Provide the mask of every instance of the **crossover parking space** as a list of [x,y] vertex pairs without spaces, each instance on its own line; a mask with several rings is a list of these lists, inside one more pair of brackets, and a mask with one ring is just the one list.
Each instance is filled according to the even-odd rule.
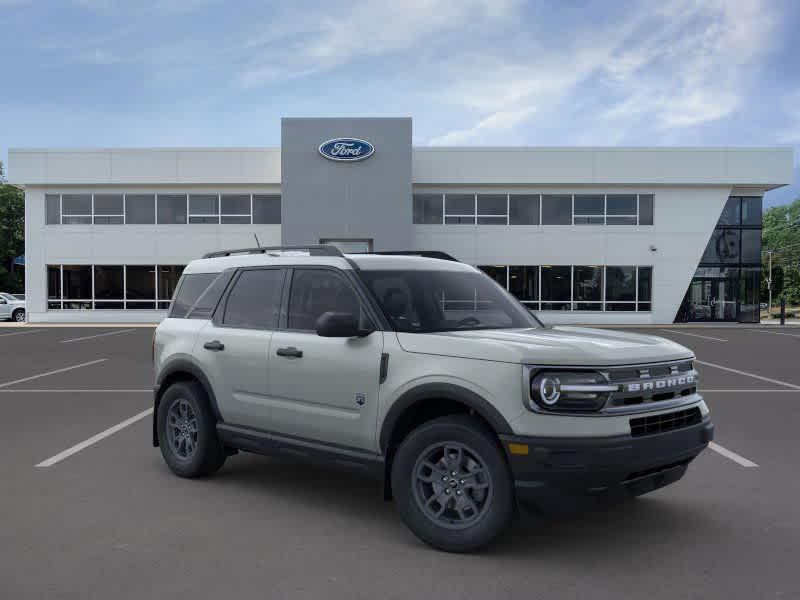
[[[391,503],[383,502],[381,484],[356,472],[244,454],[231,457],[217,476],[192,481],[172,475],[151,443],[151,328],[92,338],[115,328],[47,329],[42,333],[8,338],[0,346],[10,362],[0,364],[0,383],[42,375],[0,388],[4,417],[0,422],[0,475],[6,484],[0,498],[2,529],[0,579],[9,598],[51,596],[56,589],[62,597],[260,596],[294,598],[480,597],[723,598],[790,597],[800,586],[792,551],[800,534],[800,482],[794,477],[797,456],[795,426],[800,416],[800,377],[789,372],[787,346],[800,340],[738,330],[680,329],[728,341],[724,342],[673,334],[676,330],[633,330],[671,338],[693,349],[701,361],[741,372],[699,364],[700,382],[717,427],[717,443],[759,466],[749,469],[719,453],[708,451],[697,457],[682,481],[623,505],[573,509],[560,514],[541,515],[524,511],[509,532],[485,552],[474,555],[447,555],[424,546],[404,527]],[[50,371],[101,359],[98,363],[45,375]],[[74,449],[47,467],[36,465]],[[17,339],[22,347],[14,352],[9,340]],[[749,357],[747,363],[732,359],[738,353]],[[60,339],[88,338],[61,344]]]

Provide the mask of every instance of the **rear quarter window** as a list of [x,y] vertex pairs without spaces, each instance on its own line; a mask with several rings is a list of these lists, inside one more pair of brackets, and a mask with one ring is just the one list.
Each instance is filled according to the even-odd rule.
[[[205,292],[211,292],[211,287],[220,288],[214,284],[226,274],[214,273],[197,273],[195,274],[185,274],[181,277],[169,316],[171,318],[185,318],[202,297],[203,304],[207,306],[213,297]],[[222,285],[212,307],[204,317],[208,317],[219,299],[225,286]],[[230,279],[230,274],[226,275],[225,284]]]

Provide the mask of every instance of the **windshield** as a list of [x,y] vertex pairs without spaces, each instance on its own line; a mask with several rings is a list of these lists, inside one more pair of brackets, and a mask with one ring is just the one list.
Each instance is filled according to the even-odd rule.
[[362,270],[359,274],[373,293],[386,317],[397,331],[423,333],[485,329],[530,328],[542,325],[517,301],[491,279],[478,271]]

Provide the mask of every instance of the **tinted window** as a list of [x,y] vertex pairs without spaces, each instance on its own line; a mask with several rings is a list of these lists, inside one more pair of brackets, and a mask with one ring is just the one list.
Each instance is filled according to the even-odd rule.
[[741,212],[742,225],[757,226],[761,226],[762,222],[762,197],[742,197]]
[[[652,291],[652,267],[638,267],[638,299],[640,303],[644,302],[648,303],[651,301]],[[648,306],[646,310],[650,310]],[[641,305],[639,310],[642,310]]]
[[445,224],[475,224],[474,216],[475,212],[475,197],[471,194],[447,194],[445,197]]
[[125,200],[125,222],[128,224],[155,224],[155,196],[151,194],[127,194]]
[[414,194],[413,199],[413,223],[418,224],[443,224],[443,202],[441,194]]
[[639,195],[639,225],[654,225],[654,195],[650,194]]
[[718,225],[740,225],[740,197],[730,197],[727,201],[718,221]]
[[329,311],[349,313],[360,316],[360,303],[354,291],[344,278],[332,271],[320,269],[296,269],[292,279],[288,310],[288,328],[300,330],[315,330],[318,318],[324,313]]
[[741,263],[759,263],[761,254],[761,230],[741,230]]
[[705,251],[700,262],[721,263],[739,263],[740,230],[736,229],[718,229],[713,232]]
[[199,273],[183,275],[169,316],[180,318],[185,317],[191,307],[197,300],[200,296],[219,275],[218,273]]
[[566,224],[568,225],[572,223],[572,199],[570,195],[542,195],[542,225]]
[[94,194],[94,224],[122,224],[124,220],[123,217],[124,210],[123,205],[123,194]]
[[575,301],[602,301],[602,267],[594,266],[575,266],[573,280],[573,297]]
[[[541,266],[541,294],[543,303],[548,302],[552,305],[543,305],[543,309],[563,309],[567,308],[571,297],[571,266]],[[566,301],[567,305],[559,304]],[[558,304],[551,304],[554,302]]]
[[[606,301],[635,301],[635,267],[630,266],[610,266],[606,268]],[[606,310],[628,310],[628,309],[617,306],[609,306],[607,303]],[[632,305],[629,310],[633,310]]]
[[95,299],[107,299],[122,300],[124,296],[123,287],[123,267],[120,265],[96,265],[94,268],[94,279]]
[[281,224],[281,195],[257,195],[253,195],[253,224]]
[[158,224],[185,224],[187,221],[187,200],[186,195],[180,194],[158,194]]
[[537,327],[537,321],[504,291],[484,276],[474,271],[379,271],[363,270],[358,273],[371,289],[387,318],[397,331],[427,333],[443,331],[469,330],[499,328],[520,328]]
[[136,265],[126,267],[126,297],[130,300],[151,300],[155,299],[155,265]]
[[48,299],[61,299],[61,273],[59,265],[48,265],[47,270],[48,292]]
[[507,286],[507,266],[489,266],[479,266],[478,268],[485,273],[505,289]]
[[221,223],[226,224],[250,224],[250,194],[222,194],[221,199]]
[[65,224],[90,224],[92,220],[91,216],[92,212],[92,199],[90,194],[62,194],[62,222]]
[[574,195],[574,224],[604,224],[604,213],[605,199],[603,195]]
[[215,194],[194,194],[189,196],[189,223],[214,224],[219,223],[218,210],[218,196]]
[[261,270],[246,270],[241,272],[226,300],[223,321],[226,326],[248,328],[272,329],[277,327],[280,308],[284,271],[279,269],[265,269]]
[[509,223],[512,225],[539,225],[539,195],[511,195],[509,199]]
[[60,196],[57,194],[48,194],[45,196],[46,206],[46,224],[60,224]]
[[171,300],[174,293],[183,270],[185,266],[179,265],[160,265],[158,268],[158,300]]
[[210,318],[214,311],[228,284],[234,274],[233,269],[219,274],[213,281],[200,295],[191,308],[188,317],[192,319],[203,319]]
[[479,194],[477,197],[478,224],[500,224],[505,225],[507,220],[508,201],[506,194]]
[[91,299],[92,295],[91,276],[91,266],[87,265],[63,265],[63,290],[65,299]]
[[509,290],[515,297],[521,301],[538,301],[538,266],[509,266]]

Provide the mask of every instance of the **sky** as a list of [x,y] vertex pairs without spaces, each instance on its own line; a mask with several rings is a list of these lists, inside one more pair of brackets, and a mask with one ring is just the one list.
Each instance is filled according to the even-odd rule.
[[11,147],[279,146],[281,116],[412,116],[414,145],[649,146],[793,146],[796,152],[794,185],[766,194],[766,205],[789,202],[800,195],[800,5],[796,0],[523,1],[511,0],[362,0],[269,2],[240,0],[0,0],[0,161]]

